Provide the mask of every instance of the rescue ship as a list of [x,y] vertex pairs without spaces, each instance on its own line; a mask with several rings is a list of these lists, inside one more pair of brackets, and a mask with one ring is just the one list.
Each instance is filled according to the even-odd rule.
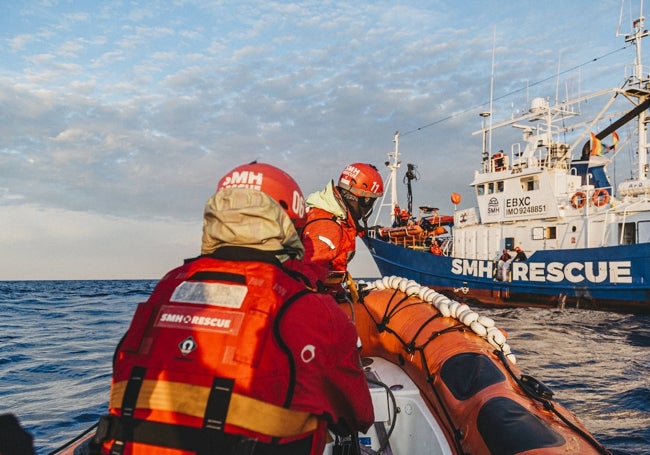
[[[483,126],[474,133],[482,137],[481,160],[471,182],[477,201],[476,207],[459,208],[460,194],[452,193],[453,217],[439,215],[437,209],[422,207],[409,226],[370,227],[364,240],[382,276],[403,276],[434,287],[459,300],[484,304],[562,307],[566,306],[624,312],[650,313],[650,182],[648,175],[647,110],[650,106],[650,78],[641,63],[641,40],[648,35],[643,16],[634,22],[633,32],[624,38],[635,47],[636,57],[623,86],[597,92],[553,104],[547,99],[535,98],[524,114],[493,125],[490,112],[483,113]],[[631,179],[621,182],[616,189],[610,180],[607,168],[624,149],[637,161],[630,168]],[[389,181],[392,186],[390,206],[396,207],[396,173],[399,166],[399,136],[396,132],[394,149],[386,163],[390,170]],[[504,139],[513,128],[522,131],[522,140],[495,152],[491,148],[495,134]],[[580,111],[604,101],[599,113],[585,121]],[[525,253],[525,260],[513,260],[519,249]],[[500,262],[503,251],[511,257]],[[433,246],[440,249],[431,255]]]
[[[505,331],[496,327],[494,320],[477,313],[468,306],[406,278],[391,276],[368,283],[359,283],[354,304],[341,306],[355,322],[362,345],[361,355],[374,409],[375,423],[366,434],[356,435],[348,440],[333,442],[326,446],[324,455],[340,454],[447,455],[477,454],[605,454],[609,453],[570,411],[554,400],[552,391],[541,382],[518,368]],[[93,427],[51,455],[81,455],[89,453],[89,444],[94,434]]]

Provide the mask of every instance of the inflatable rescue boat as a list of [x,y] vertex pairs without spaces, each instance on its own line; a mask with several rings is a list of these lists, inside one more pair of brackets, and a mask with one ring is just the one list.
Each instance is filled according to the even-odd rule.
[[554,401],[552,391],[539,381],[522,373],[507,341],[505,332],[497,327],[492,319],[480,315],[468,306],[452,300],[434,290],[407,279],[391,276],[360,286],[358,302],[350,307],[362,344],[362,354],[373,400],[376,422],[367,435],[360,435],[361,453],[412,454],[430,455],[437,454],[609,454],[570,411]]
[[[376,422],[367,433],[346,441],[338,441],[327,446],[323,455],[347,454],[424,455],[536,454],[609,454],[571,412],[553,400],[553,393],[542,383],[520,371],[503,330],[496,327],[492,319],[480,315],[472,309],[414,281],[393,276],[351,286],[354,303],[342,306],[355,321],[362,345],[362,361],[372,397]],[[92,428],[50,455],[80,455],[88,453],[88,444],[94,433]]]

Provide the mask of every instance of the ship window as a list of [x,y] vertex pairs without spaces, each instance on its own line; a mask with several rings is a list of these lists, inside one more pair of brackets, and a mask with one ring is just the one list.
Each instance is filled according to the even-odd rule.
[[533,228],[532,232],[532,236],[533,240],[553,239],[557,239],[557,229],[554,225],[549,227],[539,227]]
[[488,194],[493,194],[494,192],[494,184],[495,183],[491,182],[489,183],[488,184]]
[[[622,237],[622,244],[626,245],[635,244],[636,242],[636,228],[635,223],[619,223],[619,238]],[[622,236],[620,235],[622,230]]]
[[650,222],[646,221],[640,221],[637,226],[638,230],[638,234],[637,236],[639,243],[646,243],[650,242]]
[[521,181],[521,186],[523,191],[531,191],[539,189],[539,181],[536,175],[532,177],[529,177],[521,178],[520,183]]
[[476,186],[477,195],[480,196],[484,195],[485,193],[485,189],[484,185],[481,184]]
[[554,226],[550,226],[545,229],[545,238],[548,239],[556,239],[557,237],[557,228]]
[[503,181],[500,181],[496,182],[496,191],[499,192],[503,192],[504,190],[504,183]]

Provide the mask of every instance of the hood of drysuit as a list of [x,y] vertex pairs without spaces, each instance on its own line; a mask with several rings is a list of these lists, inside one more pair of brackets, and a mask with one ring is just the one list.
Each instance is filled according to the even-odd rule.
[[276,253],[281,262],[292,256],[301,259],[304,253],[304,249],[297,232],[290,218],[277,202],[262,192],[248,188],[223,188],[210,197],[205,205],[201,254],[209,254],[222,246],[243,246]]
[[347,208],[342,200],[335,190],[333,181],[330,181],[322,191],[311,193],[306,200],[307,207],[316,207],[331,213],[339,219],[344,220],[348,219],[348,212]]

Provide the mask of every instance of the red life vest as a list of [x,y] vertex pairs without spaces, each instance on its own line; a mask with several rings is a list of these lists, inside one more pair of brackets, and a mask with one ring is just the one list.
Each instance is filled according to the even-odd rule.
[[312,414],[289,409],[294,391],[295,364],[277,328],[284,311],[297,299],[309,292],[302,283],[293,279],[276,261],[245,261],[201,257],[169,272],[158,284],[149,299],[138,306],[130,327],[116,352],[109,407],[111,422],[116,428],[108,432],[103,448],[104,453],[150,453],[153,447],[166,447],[166,453],[186,454],[214,450],[231,435],[239,435],[267,443],[303,440],[326,426]]

